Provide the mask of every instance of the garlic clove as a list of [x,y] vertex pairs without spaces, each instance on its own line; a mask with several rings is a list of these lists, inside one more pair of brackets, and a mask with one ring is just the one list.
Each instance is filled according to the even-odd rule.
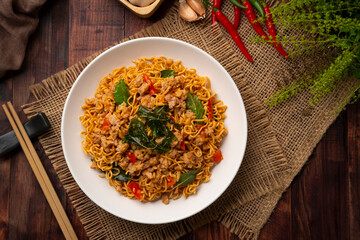
[[188,5],[186,1],[179,1],[179,14],[181,18],[185,20],[190,22],[198,20],[199,18],[196,12]]
[[205,16],[205,7],[203,3],[199,0],[186,0],[187,4],[201,17],[204,18]]

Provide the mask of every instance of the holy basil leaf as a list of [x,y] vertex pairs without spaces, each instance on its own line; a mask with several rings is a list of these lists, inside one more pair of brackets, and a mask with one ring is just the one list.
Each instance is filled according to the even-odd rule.
[[[131,180],[131,176],[128,174],[126,174],[126,171],[120,167],[118,166],[113,166],[112,171],[113,174],[112,178],[118,181],[127,181]],[[114,176],[115,173],[116,176]]]
[[[146,124],[139,120],[138,118],[134,118],[131,120],[129,128],[122,141],[128,143],[147,149],[151,149],[154,151],[161,153],[168,153],[171,149],[171,144],[175,136],[171,131],[166,125],[171,120],[167,113],[169,110],[167,106],[163,106],[155,108],[154,111],[152,111],[140,105],[139,109],[136,113],[140,118],[146,121]],[[146,127],[146,125],[151,129],[151,133],[149,136]],[[160,138],[163,138],[160,144],[154,140]]]
[[137,118],[133,118],[130,123],[129,128],[127,132],[122,140],[124,143],[128,143],[144,148],[149,149],[153,149],[156,147],[156,143],[153,141],[152,137],[147,135],[146,127],[144,123],[142,122]]
[[160,144],[157,144],[157,148],[156,146],[155,150],[160,153],[165,153],[169,152],[171,148],[171,144],[175,136],[166,126],[167,125],[162,125],[162,129],[161,132],[166,134],[165,135],[165,136]]
[[116,106],[117,106],[123,103],[124,101],[128,106],[128,102],[127,101],[130,96],[129,91],[129,87],[125,82],[123,79],[120,79],[116,86],[115,85],[114,98],[115,102]]
[[[147,135],[146,125],[137,118],[133,118],[130,123],[129,129],[122,140],[125,143],[129,143],[145,149],[151,149],[154,151],[161,153],[165,153],[170,152],[172,140],[176,137],[166,126],[166,124],[164,124],[160,121],[147,121],[148,126],[152,129],[152,135]],[[161,143],[156,143],[155,139],[160,137],[164,137]]]
[[162,70],[161,73],[161,78],[167,78],[171,76],[175,76],[175,70],[168,69],[166,70]]
[[155,139],[163,137],[167,136],[166,135],[165,128],[167,128],[166,125],[161,122],[157,121],[147,121],[147,125],[150,127],[153,138]]
[[191,94],[189,91],[187,94],[186,105],[186,107],[191,110],[195,113],[196,119],[202,119],[204,113],[204,109],[202,104],[197,95]]
[[166,108],[162,107],[164,106],[156,108],[154,111],[148,110],[150,109],[144,108],[141,104],[137,112],[136,113],[139,117],[148,121],[148,120],[153,121],[162,121],[166,122],[168,119],[167,115],[164,110]]
[[173,120],[170,118],[168,120],[169,123],[175,125],[175,127],[179,129],[180,130],[181,129],[181,125],[177,123]]
[[[149,127],[153,130],[151,126],[152,125],[156,125],[161,124],[166,125],[166,122],[170,122],[169,123],[174,125],[179,129],[180,129],[180,125],[171,119],[166,112],[168,112],[170,110],[168,106],[166,105],[155,108],[154,111],[148,110],[150,109],[144,108],[141,104],[137,112],[136,113],[139,117],[146,120]],[[149,121],[156,121],[156,123],[152,124],[153,123],[149,123]]]
[[202,169],[200,168],[195,170],[190,170],[190,171],[181,175],[177,183],[176,183],[175,187],[182,186],[187,186],[193,182],[196,178],[196,174]]

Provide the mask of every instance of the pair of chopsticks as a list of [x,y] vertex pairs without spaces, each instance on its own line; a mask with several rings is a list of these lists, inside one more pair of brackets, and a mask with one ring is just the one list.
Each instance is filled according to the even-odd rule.
[[45,170],[26,131],[21,122],[14,108],[9,101],[7,104],[10,110],[10,112],[5,104],[2,105],[6,115],[15,133],[22,148],[35,175],[49,204],[53,212],[66,239],[77,239],[75,232],[66,214]]

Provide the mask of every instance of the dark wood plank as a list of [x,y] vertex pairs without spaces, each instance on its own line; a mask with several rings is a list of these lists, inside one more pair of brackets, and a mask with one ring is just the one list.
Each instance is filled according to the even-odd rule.
[[292,192],[289,188],[284,194],[278,204],[274,212],[268,221],[265,225],[260,234],[259,239],[271,239],[284,240],[288,240],[292,238],[291,232],[292,220],[292,207],[291,203],[292,197]]
[[[30,236],[35,239],[45,239],[53,237],[61,238],[62,234],[59,227],[36,179],[23,153],[20,151],[11,158],[11,181],[10,204],[9,239],[24,239]],[[20,106],[30,100],[29,86],[35,83],[36,79],[40,80],[51,74],[52,45],[51,32],[51,15],[43,14],[38,29],[30,39],[26,56],[21,71],[15,74],[12,80],[14,83],[12,101],[17,111],[20,111]],[[26,116],[20,114],[22,121],[26,120]],[[44,10],[50,5],[46,4]]]
[[69,7],[70,11],[69,36],[69,64],[72,65],[94,53],[114,44],[124,38],[124,7],[116,1],[71,1]]
[[322,151],[323,175],[323,200],[322,205],[327,207],[322,209],[322,237],[329,239],[349,239],[349,233],[346,228],[348,224],[348,214],[345,200],[347,195],[346,192],[346,180],[347,162],[348,164],[345,142],[345,127],[346,115],[343,113],[337,118],[335,127],[330,127],[326,134],[326,139],[324,139],[325,146]]
[[[9,234],[9,224],[10,194],[11,157],[10,154],[6,156],[0,157],[0,181],[1,185],[0,190],[0,239],[7,239]],[[12,99],[12,86],[13,88],[12,81],[9,79],[0,82],[0,105],[5,104],[8,100]],[[1,112],[0,117],[0,132],[5,133],[11,130],[11,128],[5,115],[6,114],[2,114],[2,107],[0,111]],[[10,77],[11,74],[7,74],[7,77]]]
[[229,232],[230,231],[221,224],[217,222],[211,222],[180,238],[179,240],[198,240],[203,239],[212,240],[219,239],[230,240],[234,240],[239,239],[237,236]]
[[349,233],[348,239],[360,239],[360,213],[359,209],[360,203],[360,162],[359,164],[360,156],[360,102],[357,102],[356,104],[348,106],[348,110],[346,111],[347,121],[347,130],[346,134],[348,161],[346,165],[347,169],[347,173],[346,180],[347,184],[346,189],[346,205],[348,209],[348,223],[347,230]]

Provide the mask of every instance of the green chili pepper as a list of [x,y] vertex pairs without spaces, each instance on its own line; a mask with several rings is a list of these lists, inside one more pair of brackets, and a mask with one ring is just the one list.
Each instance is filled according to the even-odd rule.
[[265,17],[265,13],[261,3],[257,0],[249,0],[250,3],[258,10],[262,17]]
[[245,9],[247,8],[244,6],[236,0],[229,0],[232,4],[240,8]]

